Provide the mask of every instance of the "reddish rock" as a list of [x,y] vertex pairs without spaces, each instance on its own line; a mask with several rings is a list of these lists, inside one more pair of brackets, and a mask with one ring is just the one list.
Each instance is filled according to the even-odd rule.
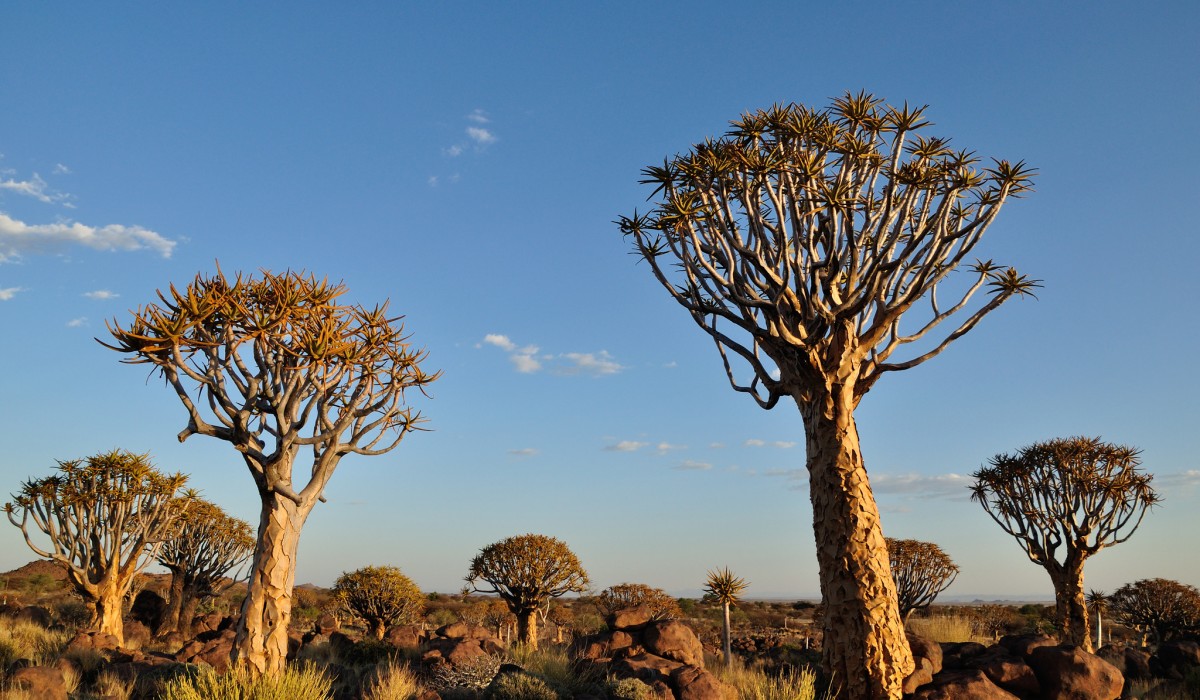
[[1036,675],[1032,669],[1024,660],[1005,654],[995,654],[979,658],[975,667],[983,671],[988,678],[999,687],[1020,696],[1033,696],[1040,692],[1040,685]]
[[8,682],[12,688],[24,690],[29,700],[69,700],[64,677],[62,671],[56,667],[39,666],[19,668],[12,673]]
[[907,637],[913,656],[928,659],[931,663],[932,673],[937,674],[942,670],[943,664],[943,654],[941,645],[933,641],[908,632]]
[[16,613],[15,618],[18,622],[30,622],[38,625],[42,627],[49,627],[52,622],[52,616],[49,610],[41,606],[30,605],[22,608]]
[[389,643],[398,648],[403,649],[417,649],[426,640],[426,636],[424,632],[419,626],[413,625],[407,625],[390,628],[387,632],[385,638]]
[[481,640],[494,638],[490,631],[486,628],[478,625],[474,625],[463,622],[458,622],[439,628],[436,632],[437,636],[452,639],[472,639]]
[[913,696],[915,700],[1020,700],[1017,696],[997,686],[980,670],[968,670],[966,671],[949,671],[939,674],[933,682],[918,689]]
[[1115,700],[1120,696],[1124,680],[1119,670],[1108,662],[1075,646],[1065,645],[1061,646],[1044,646],[1033,649],[1027,660],[1036,675],[1042,690],[1042,697],[1048,700]]
[[1176,679],[1182,679],[1188,677],[1193,669],[1200,668],[1200,645],[1193,641],[1186,640],[1182,641],[1173,641],[1162,643],[1149,661],[1149,667],[1155,675],[1165,678]]
[[123,625],[124,648],[131,650],[141,649],[149,645],[152,636],[150,628],[146,625],[136,620],[126,620]]
[[655,622],[646,627],[642,635],[644,646],[648,652],[661,657],[703,669],[704,665],[704,656],[703,647],[695,633],[685,624],[676,620]]
[[337,616],[331,613],[324,613],[319,616],[314,623],[313,631],[319,634],[328,635],[340,630],[340,621]]
[[673,672],[685,664],[645,653],[613,661],[610,668],[617,677],[633,677],[649,684],[659,681],[667,682]]
[[733,695],[730,689],[712,674],[702,668],[690,665],[686,665],[671,672],[670,683],[678,700],[725,700]]
[[963,642],[959,643],[944,643],[940,644],[943,654],[943,669],[960,670],[966,668],[966,664],[973,658],[980,656],[987,652],[987,647],[975,642]]
[[234,630],[227,630],[206,641],[195,640],[185,645],[175,656],[176,660],[185,663],[203,663],[213,667],[218,673],[223,673],[228,669],[234,641],[236,634]]
[[934,678],[933,663],[928,657],[914,655],[914,659],[916,666],[914,670],[904,681],[902,685],[902,690],[903,694],[908,695],[914,693],[918,688],[931,682]]
[[648,625],[653,616],[652,610],[645,606],[638,606],[617,611],[607,619],[609,627],[614,630],[638,630]]
[[1049,646],[1058,646],[1058,642],[1055,638],[1042,634],[1027,634],[1023,635],[1006,635],[999,640],[998,645],[1014,656],[1026,658],[1037,648]]

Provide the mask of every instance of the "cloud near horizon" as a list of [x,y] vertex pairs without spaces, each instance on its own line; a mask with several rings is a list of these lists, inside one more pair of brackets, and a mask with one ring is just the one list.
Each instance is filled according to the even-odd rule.
[[509,359],[519,373],[532,374],[546,369],[553,374],[566,376],[583,375],[597,377],[615,374],[625,369],[605,350],[592,353],[571,352],[558,354],[540,354],[540,348],[535,345],[519,345],[503,334],[487,334],[481,342],[476,344],[477,349],[489,344],[509,354]]
[[19,258],[27,254],[46,253],[68,245],[81,245],[98,251],[127,251],[152,250],[164,258],[170,258],[177,242],[167,238],[158,233],[139,226],[109,225],[97,228],[76,222],[30,225],[0,212],[0,263]]
[[107,300],[117,298],[121,295],[109,290],[105,290],[96,290],[84,293],[83,296],[90,299],[97,300]]
[[685,460],[673,468],[674,470],[689,471],[699,471],[712,469],[713,464],[694,460]]
[[922,498],[943,498],[959,500],[966,500],[969,496],[968,488],[973,482],[971,477],[954,473],[934,475],[928,475],[912,473],[906,474],[895,474],[883,473],[873,475],[870,480],[873,492],[879,495],[898,495]]

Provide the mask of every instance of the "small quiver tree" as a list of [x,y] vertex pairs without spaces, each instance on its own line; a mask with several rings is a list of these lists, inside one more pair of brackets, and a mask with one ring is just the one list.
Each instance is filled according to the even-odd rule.
[[[67,578],[91,611],[90,627],[123,641],[122,603],[138,574],[150,564],[175,520],[187,507],[190,497],[176,498],[188,478],[182,474],[165,475],[154,468],[148,456],[116,450],[79,460],[58,462],[58,473],[39,479],[26,481],[4,509],[10,521],[22,530],[27,545],[38,555],[64,566]],[[38,531],[49,539],[49,546],[35,545],[33,533]]]
[[[107,326],[116,342],[102,344],[127,356],[122,362],[149,365],[164,378],[186,409],[188,419],[179,441],[198,434],[226,441],[242,456],[262,501],[257,538],[233,650],[234,661],[248,663],[251,675],[277,675],[285,668],[297,552],[302,527],[342,458],[348,454],[377,455],[390,451],[423,420],[405,401],[408,389],[422,390],[439,376],[421,370],[425,352],[411,347],[398,318],[388,316],[387,303],[372,308],[338,303],[346,288],[298,271],[228,279],[219,271],[212,277],[197,276],[189,286],[159,292],[160,302],[136,309],[127,329],[114,322]],[[298,458],[307,466],[297,472],[293,469]]]
[[[508,538],[483,548],[472,561],[466,583],[476,592],[498,594],[517,619],[517,641],[535,651],[538,647],[537,611],[551,599],[573,592],[580,593],[586,591],[589,583],[588,575],[575,555],[563,541],[543,535],[526,534]],[[481,582],[488,586],[479,588]]]
[[945,590],[953,583],[960,569],[937,544],[915,540],[886,538],[892,574],[896,584],[900,614],[906,623],[913,610],[925,609]]
[[[846,94],[824,110],[793,103],[743,115],[723,138],[708,141],[642,172],[658,198],[650,212],[619,218],[618,224],[658,282],[716,344],[730,385],[768,410],[788,398],[798,407],[804,426],[817,558],[825,605],[823,664],[848,700],[900,698],[904,680],[915,668],[898,609],[876,502],[869,484],[854,417],[859,402],[884,374],[916,367],[939,354],[1007,300],[1030,292],[1038,283],[990,261],[970,263],[972,252],[1007,200],[1029,190],[1032,171],[1023,164],[998,161],[984,169],[971,151],[950,149],[947,139],[922,135],[924,108],[892,107],[870,94]],[[991,290],[987,301],[971,302],[982,288]]]
[[376,639],[382,639],[388,628],[395,625],[415,622],[421,617],[425,606],[425,598],[417,585],[398,568],[389,566],[365,567],[352,572],[344,573],[336,580],[333,590],[334,598],[341,610],[359,619],[366,625],[367,633]]
[[1121,586],[1109,598],[1109,608],[1119,621],[1142,632],[1144,641],[1145,632],[1149,631],[1157,644],[1184,633],[1200,631],[1200,590],[1193,586],[1166,579],[1156,578],[1140,580]]
[[747,589],[749,584],[743,578],[737,577],[727,568],[709,571],[704,588],[707,597],[721,605],[723,616],[722,639],[723,657],[726,665],[730,666],[732,662],[731,631],[730,626],[730,608],[740,600],[741,594]]
[[158,635],[177,633],[185,639],[189,639],[197,605],[219,595],[239,577],[237,569],[247,562],[253,550],[255,541],[251,526],[245,521],[228,515],[219,506],[198,497],[177,521],[155,558],[171,575],[168,603]]
[[638,583],[622,583],[610,587],[601,592],[596,600],[596,605],[604,615],[609,616],[621,610],[634,607],[644,607],[649,611],[652,620],[668,620],[682,618],[682,612],[676,599],[661,589]]
[[1103,622],[1104,616],[1108,613],[1109,603],[1109,598],[1104,592],[1093,589],[1088,592],[1085,599],[1088,610],[1095,614],[1096,620],[1095,647],[1098,649],[1103,646]]
[[1136,448],[1102,442],[1099,438],[1074,437],[1035,443],[1011,455],[1003,454],[994,457],[987,466],[973,474],[972,499],[977,501],[1002,529],[1017,540],[1030,560],[1046,569],[1054,586],[1056,601],[1056,625],[1061,641],[1093,651],[1084,587],[1084,563],[1101,549],[1126,541],[1137,528],[1148,509],[1162,500],[1151,486],[1152,475],[1141,471]]

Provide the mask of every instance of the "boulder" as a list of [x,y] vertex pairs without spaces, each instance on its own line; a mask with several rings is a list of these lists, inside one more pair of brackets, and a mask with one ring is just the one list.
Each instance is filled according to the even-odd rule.
[[1042,697],[1048,700],[1115,700],[1120,697],[1124,681],[1119,669],[1099,657],[1075,646],[1063,645],[1059,646],[1043,646],[1034,648],[1026,660],[1036,675],[1042,690]]
[[39,666],[18,668],[10,676],[9,683],[12,688],[23,690],[28,700],[69,700],[65,681],[62,671],[58,667]]
[[917,656],[914,651],[914,659],[916,666],[913,672],[905,678],[902,687],[902,691],[905,695],[909,695],[915,692],[918,688],[931,682],[934,678],[933,663],[929,658],[921,656]]
[[1036,696],[1040,691],[1040,685],[1037,677],[1032,668],[1022,659],[1006,654],[989,654],[977,659],[973,663],[974,667],[983,672],[997,686],[1009,692],[1022,697]]
[[606,632],[579,638],[572,645],[569,653],[573,659],[588,661],[617,658],[624,656],[630,656],[645,651],[640,645],[639,641],[629,632],[620,630],[611,632]]
[[340,630],[340,622],[337,616],[331,613],[323,613],[315,620],[313,631],[319,634],[327,635]]
[[971,659],[986,653],[987,649],[984,645],[974,642],[963,642],[955,643],[940,643],[942,652],[944,669],[959,670],[966,668],[967,662]]
[[167,605],[167,601],[159,594],[150,590],[142,590],[136,596],[130,609],[130,617],[153,631],[157,631],[163,620]]
[[49,627],[52,622],[52,616],[49,610],[42,606],[30,605],[22,608],[16,613],[15,618],[17,622],[30,622],[43,627]]
[[186,645],[174,656],[177,661],[185,663],[203,663],[213,667],[218,673],[223,673],[228,669],[234,641],[236,634],[234,630],[227,630],[217,634],[216,638],[210,638],[203,642],[199,637]]
[[693,631],[685,624],[677,620],[653,622],[643,630],[642,639],[647,652],[667,659],[704,669],[704,655],[703,646]]
[[670,676],[670,685],[674,688],[676,697],[680,700],[725,700],[733,695],[731,690],[711,673],[699,667],[691,665],[685,665],[672,672]]
[[134,650],[148,646],[151,640],[151,628],[139,621],[135,620],[126,620],[123,626],[124,648]]
[[617,611],[607,618],[608,627],[614,630],[640,630],[652,621],[653,611],[647,606],[638,606]]
[[643,653],[614,661],[609,668],[618,678],[631,677],[637,678],[648,684],[652,685],[657,681],[668,682],[672,673],[684,666],[684,664],[647,653]]
[[964,671],[945,671],[937,676],[932,683],[919,688],[913,695],[914,700],[1021,700],[1017,696],[997,686],[981,670],[966,670]]
[[405,625],[390,628],[385,635],[385,639],[392,645],[401,649],[417,649],[426,640],[426,636],[424,632],[419,626],[413,625]]
[[943,654],[941,645],[933,641],[911,633],[906,634],[913,656],[928,659],[931,663],[932,673],[937,674],[942,670],[943,664]]
[[1058,642],[1055,638],[1042,634],[1025,634],[1023,635],[1006,635],[999,640],[998,644],[1012,655],[1026,659],[1035,648],[1050,646],[1058,646]]
[[1200,667],[1200,646],[1195,641],[1185,640],[1166,642],[1160,645],[1149,661],[1149,666],[1154,675],[1164,678],[1175,679],[1182,679],[1188,677],[1192,670]]

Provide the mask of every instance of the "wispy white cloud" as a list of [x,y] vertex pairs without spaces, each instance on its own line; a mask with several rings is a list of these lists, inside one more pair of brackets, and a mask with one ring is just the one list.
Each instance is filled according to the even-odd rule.
[[659,454],[665,454],[672,451],[687,449],[687,445],[675,445],[664,441],[657,444],[655,448]]
[[511,449],[507,451],[509,455],[522,458],[535,456],[539,454],[539,450],[532,448],[520,448],[518,449]]
[[53,170],[53,174],[58,175],[67,175],[72,174],[71,169],[67,166],[60,163],[55,165]]
[[605,446],[603,450],[608,451],[631,452],[647,447],[650,444],[646,442],[627,440],[623,440],[610,445]]
[[101,289],[103,290],[96,290],[84,293],[83,296],[90,299],[97,300],[107,300],[116,298],[120,296],[119,294],[111,291]]
[[25,180],[5,179],[0,181],[0,190],[10,192],[35,199],[41,202],[49,204],[66,199],[67,195],[50,190],[45,180],[35,173],[30,179]]
[[0,212],[0,263],[25,255],[48,252],[63,246],[75,244],[102,251],[133,251],[149,249],[166,258],[170,257],[177,242],[169,239],[156,232],[138,226],[110,225],[96,228],[76,222],[30,225]]
[[88,319],[85,317],[78,317],[67,322],[67,327],[73,328],[86,326],[88,323]]
[[926,498],[938,498],[965,499],[969,496],[968,488],[974,481],[968,476],[955,473],[932,475],[910,473],[906,474],[895,474],[883,473],[872,475],[870,480],[874,493],[880,495],[897,495]]
[[467,115],[467,119],[477,124],[485,124],[490,123],[490,119],[485,111],[477,108]]
[[710,463],[693,460],[685,460],[672,469],[685,471],[706,470],[711,470],[713,465]]
[[488,145],[497,141],[497,137],[488,129],[481,127],[466,127],[466,135],[473,141],[481,145]]
[[518,372],[528,374],[536,373],[546,368],[554,374],[567,376],[584,375],[597,377],[615,374],[625,369],[605,350],[593,353],[584,353],[572,352],[559,354],[541,353],[537,345],[519,345],[505,334],[488,334],[476,347],[487,345],[496,347],[509,354],[509,358]]
[[751,447],[762,447],[766,445],[765,441],[758,439],[746,439],[743,444],[744,446]]
[[1161,487],[1174,488],[1194,487],[1200,485],[1200,470],[1193,469],[1182,472],[1155,475],[1154,485]]
[[772,443],[772,446],[781,449],[789,449],[795,447],[797,443],[793,441],[776,441]]
[[24,291],[22,288],[18,287],[0,288],[0,301],[8,301],[14,298],[17,293]]
[[709,444],[709,449],[721,449],[725,448],[725,444],[720,442],[713,442]]
[[443,149],[443,154],[451,158],[456,158],[466,153],[468,149],[478,152],[482,152],[489,146],[497,142],[499,138],[492,128],[485,126],[491,123],[491,119],[483,109],[475,109],[464,118],[472,124],[465,127],[463,133],[463,139]]
[[780,449],[789,449],[795,447],[797,443],[794,441],[774,441],[769,443],[763,440],[754,438],[750,438],[743,441],[743,446],[748,447],[764,447],[769,446]]
[[444,149],[444,153],[450,157],[458,157],[464,152],[465,148],[462,144],[456,144]]

